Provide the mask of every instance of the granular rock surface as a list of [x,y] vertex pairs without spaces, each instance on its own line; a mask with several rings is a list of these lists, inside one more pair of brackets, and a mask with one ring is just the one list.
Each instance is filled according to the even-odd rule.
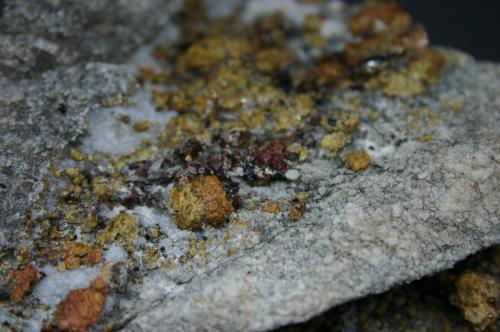
[[[76,316],[63,317],[68,329],[107,328],[130,331],[197,330],[264,330],[306,320],[334,306],[443,270],[478,250],[500,242],[500,174],[498,165],[500,158],[500,65],[478,62],[457,51],[430,47],[425,30],[393,2],[352,7],[339,2],[264,1],[203,6],[197,1],[186,1],[184,7],[154,1],[104,4],[91,2],[70,6],[62,2],[35,5],[23,2],[4,4],[1,30],[4,47],[0,48],[0,191],[1,323],[16,330],[48,330],[60,323],[60,312],[76,295],[93,292],[93,280],[100,280],[98,310],[89,310],[83,302]],[[13,290],[22,283],[23,292]]]

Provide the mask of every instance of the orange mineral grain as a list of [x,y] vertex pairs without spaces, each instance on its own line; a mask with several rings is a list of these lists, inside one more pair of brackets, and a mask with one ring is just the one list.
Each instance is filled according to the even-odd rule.
[[41,276],[37,269],[32,266],[31,264],[27,264],[24,268],[18,269],[10,273],[11,282],[10,293],[10,300],[14,303],[20,302],[27,294],[30,290],[39,280]]
[[53,321],[48,325],[44,327],[43,331],[56,331],[83,332],[98,321],[105,304],[108,287],[107,283],[103,277],[97,277],[88,288],[75,289],[70,292],[67,296],[58,306],[54,315]]
[[366,169],[371,163],[371,159],[367,153],[363,151],[353,151],[349,152],[342,158],[346,166],[350,169],[354,171],[358,171]]

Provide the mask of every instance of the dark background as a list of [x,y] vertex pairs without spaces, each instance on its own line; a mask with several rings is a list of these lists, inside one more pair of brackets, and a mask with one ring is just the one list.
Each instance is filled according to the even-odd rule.
[[474,1],[446,0],[399,0],[398,2],[411,14],[415,21],[423,23],[427,29],[432,45],[449,46],[465,51],[478,59],[485,60],[500,61],[500,0],[478,0]]

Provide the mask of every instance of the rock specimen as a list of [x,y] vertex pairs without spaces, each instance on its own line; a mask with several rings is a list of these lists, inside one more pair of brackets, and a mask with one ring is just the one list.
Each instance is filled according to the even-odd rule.
[[[91,326],[137,331],[174,330],[263,330],[303,320],[336,305],[445,268],[467,255],[500,240],[499,175],[500,66],[480,63],[458,52],[430,47],[425,29],[393,2],[352,7],[337,1],[313,3],[264,0],[203,7],[200,1],[185,1],[184,7],[151,2],[106,5],[89,2],[70,9],[40,5],[38,19],[33,19],[29,2],[6,6],[2,30],[10,47],[1,48],[0,192],[2,196],[1,244],[2,274],[22,269],[23,262],[30,262],[56,284],[48,285],[42,280],[17,300],[2,303],[1,324],[20,330],[36,330],[43,326],[84,330]],[[105,291],[88,282],[100,267],[113,261],[117,287]],[[69,303],[82,300],[85,305],[96,299],[94,310],[87,305],[69,316]],[[129,65],[111,64],[129,57]],[[102,309],[105,297],[111,299],[109,307]],[[159,36],[152,46],[147,44],[152,36]],[[130,54],[141,42],[145,46]],[[53,18],[62,11],[62,21]]]

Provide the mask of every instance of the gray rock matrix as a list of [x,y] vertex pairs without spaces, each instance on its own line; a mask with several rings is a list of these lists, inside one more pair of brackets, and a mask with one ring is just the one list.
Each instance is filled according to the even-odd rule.
[[68,142],[72,141],[82,133],[84,125],[83,120],[88,110],[110,98],[127,92],[135,85],[135,79],[130,69],[119,64],[124,62],[136,48],[152,38],[161,26],[170,19],[169,14],[174,3],[159,0],[111,1],[90,0],[92,1],[0,1],[0,154],[0,199],[1,217],[0,224],[4,233],[15,229],[15,224],[23,218],[22,214],[30,205],[31,199],[36,198],[36,192],[40,189],[38,181],[51,160],[58,157]]
[[[124,317],[117,317],[125,331],[224,330],[264,330],[290,323],[303,321],[335,305],[372,293],[382,292],[391,287],[452,266],[458,260],[484,247],[500,242],[500,65],[477,62],[464,55],[456,53],[457,64],[443,73],[438,84],[412,103],[438,106],[441,99],[451,95],[463,98],[463,109],[439,122],[435,130],[436,138],[430,142],[423,142],[415,137],[400,137],[392,153],[362,173],[351,173],[330,160],[314,160],[301,166],[301,177],[312,191],[311,201],[302,220],[286,227],[265,241],[224,261],[215,269],[198,274],[173,294],[158,288],[153,301],[143,296]],[[7,246],[41,188],[40,180],[51,161],[59,159],[65,147],[83,132],[86,112],[108,100],[129,92],[136,85],[131,66],[120,65],[136,47],[150,41],[169,17],[172,3],[154,0],[131,1],[80,1],[3,1],[0,7],[0,246]],[[381,146],[393,144],[391,137],[398,134],[403,126],[402,105],[406,101],[375,94],[359,94],[358,98],[380,110],[383,115],[359,133],[359,138],[367,138]]]

